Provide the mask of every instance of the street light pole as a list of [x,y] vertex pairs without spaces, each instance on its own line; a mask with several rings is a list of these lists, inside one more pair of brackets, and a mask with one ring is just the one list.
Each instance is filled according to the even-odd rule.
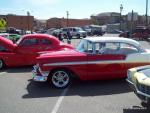
[[30,29],[29,26],[29,19],[30,13],[31,12],[27,11],[27,29],[29,30]]
[[67,27],[69,27],[68,16],[69,18],[69,11],[66,11],[67,15]]
[[147,16],[148,12],[148,0],[146,0],[146,16],[145,14],[146,18],[146,27],[148,24],[148,14]]
[[120,8],[120,31],[121,29],[122,17],[122,15],[123,5],[121,3]]

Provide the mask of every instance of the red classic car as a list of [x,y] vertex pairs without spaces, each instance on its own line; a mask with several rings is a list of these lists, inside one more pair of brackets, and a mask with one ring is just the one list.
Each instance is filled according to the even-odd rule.
[[38,52],[45,51],[56,51],[61,50],[65,48],[72,49],[73,47],[71,45],[65,44],[62,42],[61,42],[56,38],[52,36],[43,34],[31,34],[29,35],[25,35],[15,44],[11,41],[8,39],[1,37],[0,38],[0,69],[4,67],[5,66],[17,66],[28,65],[32,65],[36,64],[36,57],[39,55]]
[[52,85],[58,88],[63,88],[67,86],[71,81],[72,77],[76,77],[82,80],[93,80],[106,79],[121,78],[126,77],[127,73],[127,69],[131,68],[132,67],[150,64],[150,52],[148,52],[148,50],[143,49],[137,41],[130,39],[126,38],[112,37],[94,37],[90,38],[83,38],[76,49],[77,50],[60,51],[54,52],[50,54],[49,53],[43,54],[41,54],[37,59],[38,64],[34,66],[33,75],[33,80],[43,82],[49,80]]

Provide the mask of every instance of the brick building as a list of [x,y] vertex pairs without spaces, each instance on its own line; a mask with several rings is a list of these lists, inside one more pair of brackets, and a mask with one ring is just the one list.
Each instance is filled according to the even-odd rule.
[[94,24],[100,25],[111,24],[119,23],[120,21],[120,13],[112,12],[108,12],[104,13],[101,13],[96,15],[92,15],[91,18]]
[[7,27],[14,27],[18,29],[24,30],[28,30],[32,31],[33,30],[34,22],[34,17],[29,15],[27,16],[13,15],[0,15],[0,18],[5,18],[7,25]]
[[48,30],[48,28],[56,28],[71,27],[78,27],[87,25],[91,25],[92,24],[92,20],[90,19],[68,19],[68,20],[64,18],[50,18],[52,19],[48,19],[46,25]]

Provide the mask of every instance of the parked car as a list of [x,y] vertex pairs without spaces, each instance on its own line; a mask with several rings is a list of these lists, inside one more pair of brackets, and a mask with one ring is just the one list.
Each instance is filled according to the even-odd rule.
[[127,80],[130,85],[130,86],[134,91],[135,94],[145,103],[150,104],[150,65],[146,66],[143,66],[129,69],[127,75]]
[[18,41],[16,40],[19,40],[21,36],[22,35],[14,34],[4,33],[0,33],[0,36],[7,38],[13,41],[14,43]]
[[61,42],[55,37],[49,35],[41,34],[28,34],[30,35],[25,35],[16,42],[18,43],[15,44],[10,40],[6,38],[2,37],[0,37],[0,69],[4,67],[5,66],[19,66],[28,65],[32,65],[36,64],[36,57],[40,54],[37,52],[48,51],[57,51],[68,48],[68,49],[72,49],[73,48],[72,46],[68,44],[63,44],[65,43]]
[[53,28],[46,30],[45,34],[47,34],[52,35],[54,30],[56,30],[56,28]]
[[78,38],[83,37],[84,39],[87,35],[86,30],[85,32],[82,28],[78,27],[65,27],[67,28],[62,28],[62,32],[64,35],[65,38],[67,35],[68,30],[70,32],[72,36],[76,36]]
[[98,25],[90,25],[89,27],[91,30],[91,34],[93,35],[100,36],[104,35],[105,32],[104,32],[102,27]]
[[127,31],[120,33],[119,37],[124,37],[129,38],[130,36],[130,34],[132,39],[133,38],[139,40],[148,40],[148,39],[150,35],[150,30],[148,28],[144,27],[136,27],[138,28],[134,29],[132,34],[129,33],[131,32]]
[[137,41],[131,39],[115,37],[89,37],[81,40],[79,44],[76,49],[69,50],[65,51],[54,52],[50,54],[49,53],[45,54],[41,54],[37,59],[37,65],[34,66],[33,75],[33,80],[42,82],[49,81],[50,79],[50,83],[54,86],[58,88],[63,88],[70,84],[71,82],[72,77],[76,77],[82,80],[95,80],[108,79],[121,78],[126,77],[127,73],[127,69],[137,66],[141,66],[143,65],[150,64],[150,52],[147,50],[143,49]]
[[22,31],[20,29],[16,29],[15,27],[8,27],[6,30],[7,33],[14,34],[20,34],[18,35],[22,34]]
[[139,40],[148,40],[150,34],[150,30],[148,28],[144,27],[137,27],[133,32],[133,38],[135,38]]
[[130,37],[130,32],[128,31],[124,31],[126,32],[120,32],[119,37],[131,38]]

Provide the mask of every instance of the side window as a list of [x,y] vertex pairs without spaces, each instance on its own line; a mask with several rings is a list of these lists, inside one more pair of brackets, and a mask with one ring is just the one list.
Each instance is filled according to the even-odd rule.
[[73,28],[73,32],[76,32],[76,30],[77,29]]
[[130,44],[125,43],[121,43],[120,46],[120,51],[119,49],[120,53],[121,54],[125,54],[125,55],[134,53],[138,53],[139,52],[138,48],[137,48],[134,46]]
[[38,40],[34,38],[29,38],[31,39],[24,39],[22,43],[20,44],[24,46],[25,46],[38,45]]
[[68,28],[67,31],[72,32],[72,28]]
[[111,43],[101,43],[101,47],[99,51],[100,54],[118,54],[118,52],[120,44],[118,43],[111,42],[113,43],[109,42]]
[[41,44],[46,45],[51,45],[51,41],[47,39],[42,39],[41,42]]
[[0,52],[7,52],[8,51],[7,48],[3,47],[5,46],[0,45]]
[[67,31],[68,30],[64,28],[63,31]]

